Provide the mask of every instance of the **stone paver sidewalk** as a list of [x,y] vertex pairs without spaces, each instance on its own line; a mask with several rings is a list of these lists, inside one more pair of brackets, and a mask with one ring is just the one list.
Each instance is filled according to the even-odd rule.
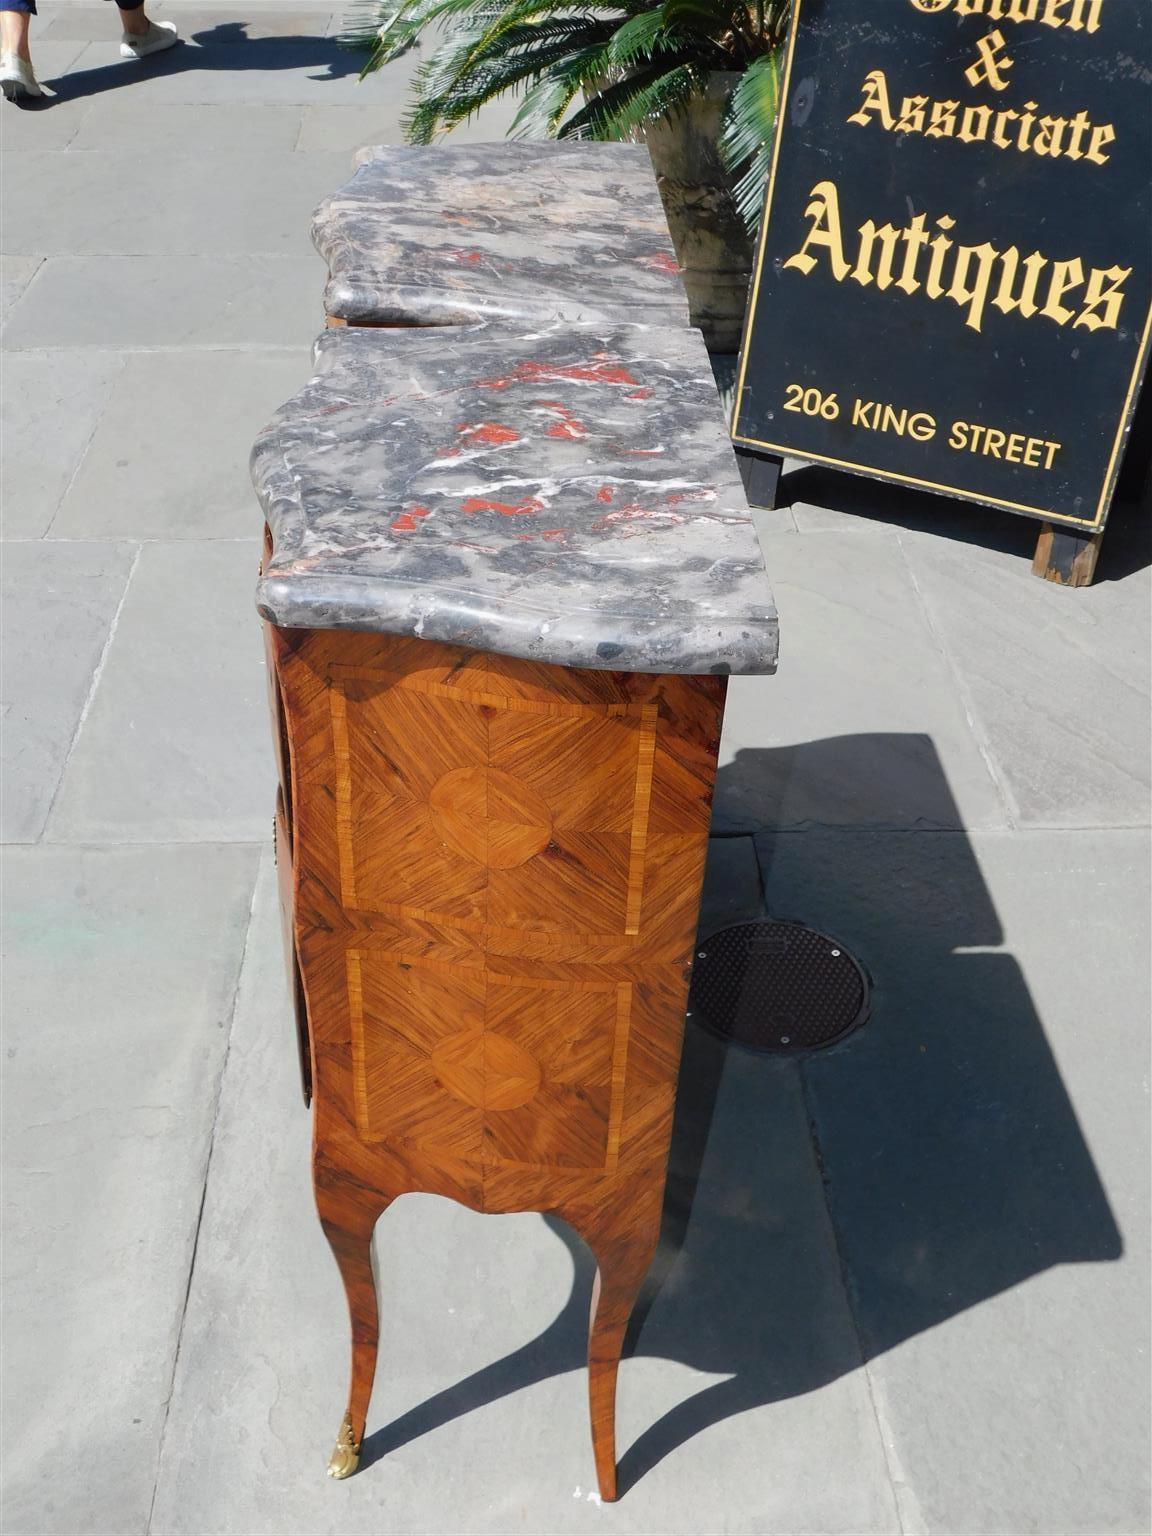
[[[345,1392],[346,1324],[341,1287],[313,1214],[268,843],[272,778],[253,590],[260,521],[245,470],[252,435],[304,377],[323,284],[307,221],[361,142],[397,140],[408,60],[363,86],[332,40],[338,16],[305,3],[157,4],[190,41],[146,68],[120,64],[112,5],[45,1],[33,48],[57,99],[46,112],[0,111],[4,205],[6,1038],[5,1516],[9,1535],[374,1532],[1137,1533],[1147,1531],[1148,568],[1134,512],[1111,530],[1096,587],[1070,594],[1028,577],[1032,525],[799,469],[792,508],[761,518],[784,639],[780,675],[732,685],[705,920],[769,909],[834,932],[875,978],[875,1018],[852,1043],[801,1066],[721,1052],[690,1031],[672,1179],[672,1213],[691,1216],[621,1376],[624,1499],[610,1511],[595,1502],[581,1369],[590,1261],[568,1233],[539,1217],[481,1218],[428,1196],[401,1201],[380,1226],[384,1334],[364,1472],[343,1485],[323,1477]],[[466,132],[499,138],[511,113],[501,107]]]

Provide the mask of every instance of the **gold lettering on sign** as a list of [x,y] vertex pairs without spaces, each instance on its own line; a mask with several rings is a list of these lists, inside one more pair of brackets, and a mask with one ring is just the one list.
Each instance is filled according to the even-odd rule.
[[925,214],[916,214],[902,234],[905,244],[905,257],[902,272],[897,284],[906,294],[910,295],[916,292],[920,286],[914,275],[921,251],[928,242]]
[[1047,263],[1046,259],[1038,250],[1031,253],[1024,261],[1024,274],[1019,294],[1014,294],[1013,289],[1020,263],[1019,252],[1014,246],[1001,255],[1001,275],[997,293],[991,302],[1005,314],[1018,310],[1023,318],[1030,318],[1038,312],[1036,297],[1040,276]]
[[934,417],[926,411],[911,411],[906,407],[898,408],[889,403],[867,400],[858,397],[854,400],[851,418],[851,426],[878,433],[891,433],[898,436],[909,436],[918,441],[929,441],[935,436],[937,425]]
[[1099,30],[1103,0],[909,0],[916,10],[926,14],[939,14],[951,8],[958,17],[981,16],[991,21],[1008,21],[1016,24],[1035,22],[1054,28],[1067,27],[1070,31],[1093,33]]
[[1051,114],[1039,115],[1039,102],[1028,99],[1019,110],[976,102],[962,109],[956,100],[934,101],[920,93],[894,98],[883,69],[870,70],[862,83],[860,105],[845,121],[863,127],[877,125],[887,132],[921,133],[930,138],[956,138],[965,143],[992,143],[998,148],[1052,158],[1065,157],[1104,166],[1110,158],[1105,150],[1117,137],[1113,124],[1094,124],[1083,110],[1070,118]]
[[[883,292],[893,283],[893,270],[901,233],[889,223],[878,228],[871,219],[864,224],[860,226],[860,246],[857,261],[852,273],[853,278],[864,287],[873,283]],[[875,276],[872,271],[873,251],[878,243],[880,247],[880,253],[877,259]]]
[[[1022,260],[1015,245],[1001,251],[989,242],[965,244],[951,238],[957,222],[949,213],[936,216],[930,233],[925,214],[915,214],[903,228],[868,220],[858,227],[854,261],[846,249],[836,183],[826,179],[813,186],[805,212],[808,228],[802,246],[781,265],[808,277],[825,258],[830,276],[839,284],[850,276],[857,284],[884,292],[893,286],[909,296],[921,291],[932,302],[947,298],[963,312],[965,325],[981,333],[988,304],[1006,315],[1014,313],[1027,320],[1039,315],[1061,326],[1070,324],[1092,330],[1117,329],[1125,295],[1123,286],[1133,269],[1116,266],[1086,270],[1080,257],[1053,260],[1036,250]],[[922,271],[924,250],[928,250],[927,269]]]
[[954,100],[933,102],[930,121],[925,131],[927,137],[950,137],[955,133],[956,116],[960,103]]
[[886,78],[884,71],[877,69],[870,72],[866,77],[862,88],[863,98],[861,105],[856,112],[848,117],[847,122],[867,126],[869,121],[869,114],[876,114],[884,128],[890,131],[895,127],[896,120],[892,113],[889,101]]
[[957,136],[964,142],[973,142],[982,141],[987,138],[992,119],[992,109],[983,104],[976,104],[965,107]]
[[807,275],[816,267],[817,257],[810,254],[810,247],[824,248],[828,250],[832,273],[837,281],[843,281],[852,269],[844,256],[837,189],[832,181],[823,181],[813,187],[805,214],[810,221],[809,232],[802,249],[784,262],[784,268],[795,268]]
[[1060,302],[1066,294],[1084,285],[1084,266],[1079,258],[1054,262],[1046,303],[1040,313],[1062,325],[1074,319],[1076,312],[1066,307]]
[[[959,246],[948,297],[963,308],[967,307],[966,324],[979,332],[990,284],[992,271],[998,254],[993,246],[987,242],[979,246]],[[970,276],[974,262],[975,270]]]
[[1104,164],[1109,157],[1099,153],[1102,144],[1113,142],[1116,138],[1115,128],[1108,124],[1095,126],[1092,130],[1090,146],[1085,158],[1098,164]]
[[986,83],[998,91],[1006,89],[1008,84],[1007,72],[1013,67],[1013,62],[1007,55],[1006,39],[999,29],[995,29],[977,43],[977,59],[965,72],[965,77],[973,87]]
[[1074,324],[1092,331],[1117,328],[1120,308],[1124,297],[1121,286],[1131,274],[1132,269],[1115,266],[1105,269],[1092,269],[1087,283],[1083,307]]
[[907,133],[925,132],[925,113],[929,98],[919,95],[903,98],[901,114],[895,126],[895,131]]
[[1036,468],[1050,469],[1057,453],[1063,445],[1057,441],[1028,436],[1020,433],[1008,433],[985,425],[957,420],[952,423],[947,444],[952,450],[991,457]]

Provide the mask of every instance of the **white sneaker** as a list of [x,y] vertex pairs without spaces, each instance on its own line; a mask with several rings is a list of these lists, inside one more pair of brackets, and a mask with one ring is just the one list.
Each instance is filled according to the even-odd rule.
[[45,94],[37,81],[31,64],[13,52],[5,52],[0,55],[0,89],[6,99],[17,104],[23,104],[27,101],[42,98]]
[[123,32],[120,48],[121,57],[127,59],[141,59],[150,55],[167,50],[176,45],[179,40],[176,24],[169,22],[158,23],[150,21],[148,30],[145,34],[137,35]]

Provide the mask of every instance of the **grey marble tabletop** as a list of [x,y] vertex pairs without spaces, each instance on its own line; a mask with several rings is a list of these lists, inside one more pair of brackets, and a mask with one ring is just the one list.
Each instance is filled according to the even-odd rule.
[[328,315],[359,323],[370,321],[417,325],[470,323],[482,319],[582,322],[641,318],[657,324],[687,325],[688,307],[648,151],[643,145],[514,142],[450,147],[379,146],[362,150],[354,177],[322,203],[313,217],[313,241],[330,268],[324,306]]
[[693,330],[642,325],[521,328],[485,324],[448,330],[328,329],[316,342],[315,374],[259,435],[252,452],[253,478],[274,543],[256,595],[262,617],[283,627],[362,629],[409,635],[574,667],[681,673],[771,672],[778,652],[775,609],[703,342]]

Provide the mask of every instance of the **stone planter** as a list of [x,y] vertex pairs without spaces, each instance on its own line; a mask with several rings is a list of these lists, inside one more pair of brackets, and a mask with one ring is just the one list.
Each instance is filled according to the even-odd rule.
[[696,97],[669,116],[646,124],[637,136],[648,144],[688,295],[692,324],[700,328],[711,353],[738,352],[754,255],[753,246],[733,202],[718,147],[722,115],[727,96],[739,77],[735,72],[713,74],[706,94]]

